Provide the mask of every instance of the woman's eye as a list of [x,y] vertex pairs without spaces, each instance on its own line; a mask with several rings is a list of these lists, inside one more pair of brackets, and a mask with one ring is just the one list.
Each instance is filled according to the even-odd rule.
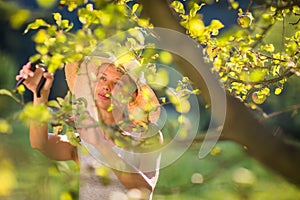
[[106,79],[103,75],[102,77],[101,75],[100,80],[106,81]]

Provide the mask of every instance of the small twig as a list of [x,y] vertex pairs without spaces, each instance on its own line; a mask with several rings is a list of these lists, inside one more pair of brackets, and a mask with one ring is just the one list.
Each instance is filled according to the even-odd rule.
[[285,44],[284,40],[285,36],[285,19],[287,18],[283,17],[282,24],[282,28],[281,43],[281,54],[284,49]]
[[[282,62],[288,62],[288,61],[277,58],[272,57],[268,55],[261,53],[260,52],[258,56],[261,60],[263,60],[263,59],[259,57],[260,56],[267,57],[265,58],[270,59]],[[252,52],[254,53],[253,50]]]
[[253,0],[250,0],[250,1],[247,7],[246,11],[248,12],[249,11],[251,6],[253,2]]
[[300,105],[296,105],[289,107],[280,111],[278,111],[268,114],[265,113],[265,115],[263,115],[265,120],[272,118],[287,112],[298,110],[300,109]]
[[[289,22],[289,24],[293,25],[297,25],[300,21],[300,17],[296,22]],[[295,15],[296,15],[296,14],[295,13]],[[299,13],[299,15],[300,15],[300,14]]]

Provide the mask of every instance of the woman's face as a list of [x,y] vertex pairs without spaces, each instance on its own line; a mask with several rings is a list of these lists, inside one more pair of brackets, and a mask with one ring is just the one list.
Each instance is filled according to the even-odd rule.
[[113,104],[117,104],[121,102],[121,100],[131,99],[136,88],[128,75],[123,75],[120,71],[119,72],[115,66],[108,64],[103,64],[99,69],[96,86],[95,87],[95,97],[97,104],[99,108],[107,110],[111,104],[113,98]]

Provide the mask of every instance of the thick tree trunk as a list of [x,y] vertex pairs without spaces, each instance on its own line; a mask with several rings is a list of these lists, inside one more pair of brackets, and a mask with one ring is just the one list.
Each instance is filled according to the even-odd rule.
[[[300,147],[287,143],[281,138],[275,135],[274,131],[275,129],[259,122],[246,106],[233,97],[227,94],[227,109],[226,118],[222,134],[222,138],[230,140],[246,147],[245,150],[248,154],[266,166],[284,177],[291,182],[295,183],[296,185],[300,185],[300,173],[298,172],[300,168]],[[155,27],[163,27],[178,31],[185,34],[185,30],[179,25],[177,17],[172,12],[166,0],[142,0],[140,1],[143,6],[143,13],[144,17],[148,17]],[[210,97],[206,85],[202,78],[192,71],[192,67],[184,67],[184,72],[196,85],[202,92],[201,95],[206,102],[210,102]],[[186,66],[188,63],[177,57],[174,61],[181,64],[178,66],[183,66],[182,64],[184,61]]]

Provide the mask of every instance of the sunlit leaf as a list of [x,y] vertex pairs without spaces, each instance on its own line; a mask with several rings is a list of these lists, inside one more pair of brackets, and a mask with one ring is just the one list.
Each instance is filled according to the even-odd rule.
[[151,28],[151,23],[150,25],[149,19],[140,19],[139,18],[138,23],[141,27],[147,28]]
[[251,81],[256,82],[258,82],[264,79],[265,75],[265,71],[263,70],[255,70],[250,73],[250,77]]
[[45,8],[50,8],[54,6],[56,4],[57,0],[36,0],[36,1],[40,7]]
[[262,13],[262,20],[263,18],[265,22],[269,24],[274,24],[275,22],[275,18],[274,20],[273,14],[264,13],[263,15]]
[[30,11],[25,9],[19,9],[21,10],[17,10],[10,18],[10,22],[11,26],[15,29],[18,29],[27,21],[30,16]]
[[4,119],[1,119],[0,117],[0,135],[1,133],[4,134],[8,134],[12,133],[12,128],[8,121]]
[[11,160],[10,159],[2,158],[0,162],[0,182],[1,180],[0,189],[0,195],[1,197],[10,196],[10,195],[17,186],[17,180],[15,172],[15,169]]
[[232,1],[231,3],[231,7],[234,9],[238,9],[239,5],[239,2],[235,1]]
[[136,5],[135,3],[132,7],[132,9],[131,13],[134,14],[137,10],[139,6],[140,5],[136,3]]
[[196,18],[192,18],[188,23],[188,29],[191,35],[194,36],[201,36],[204,32],[205,28],[204,23],[201,19],[194,17]]
[[172,8],[178,13],[182,14],[186,14],[185,13],[184,5],[179,1],[173,1],[171,4]]
[[48,101],[47,105],[50,107],[59,108],[62,106],[58,103],[59,102],[55,100],[51,100],[49,101]]
[[193,4],[190,10],[189,15],[192,17],[196,16],[198,11],[206,4],[203,3],[200,5],[196,3],[193,3]]
[[60,200],[73,200],[72,196],[69,192],[65,191],[60,195]]
[[218,35],[219,33],[219,29],[223,28],[224,26],[221,21],[217,20],[212,20],[210,25],[209,28],[212,29],[212,35]]
[[57,13],[53,13],[53,17],[56,22],[56,23],[59,27],[61,24],[62,17],[61,14],[56,12]]
[[37,43],[46,43],[44,42],[48,39],[48,35],[46,31],[47,30],[42,29],[41,30],[40,29],[34,37],[34,41]]
[[75,134],[75,130],[73,128],[69,127],[67,127],[66,132],[67,133],[65,133],[71,145],[72,144],[74,146],[78,146],[80,145],[79,141],[80,143],[80,137]]
[[[22,101],[15,96],[12,92],[6,89],[0,89],[0,95],[5,95],[10,97],[16,101],[17,103],[21,103],[22,105]],[[22,83],[19,87],[17,87],[15,92],[19,94],[23,95],[23,94],[25,91],[25,87]]]
[[64,133],[63,132],[63,125],[55,125],[51,128],[53,128],[53,133],[57,135],[60,134]]
[[47,106],[43,104],[33,105],[32,103],[28,103],[24,108],[20,114],[19,116],[22,121],[27,124],[28,124],[32,121],[38,124],[42,124],[47,123],[50,121],[51,117],[51,112],[49,111]]
[[48,52],[48,47],[44,45],[37,45],[36,48],[37,52],[41,54],[42,55],[47,55],[49,51]]
[[6,95],[12,97],[13,96],[12,92],[6,89],[0,89],[0,95]]
[[50,27],[50,26],[47,22],[42,19],[37,19],[32,23],[28,24],[28,25],[25,30],[24,33],[26,33],[31,29],[35,30],[36,29],[40,28],[41,27]]
[[274,94],[277,95],[281,94],[282,90],[282,88],[276,88]]
[[260,47],[262,51],[263,50],[264,50],[271,53],[274,52],[275,48],[273,44],[265,44],[267,45],[263,45]]

